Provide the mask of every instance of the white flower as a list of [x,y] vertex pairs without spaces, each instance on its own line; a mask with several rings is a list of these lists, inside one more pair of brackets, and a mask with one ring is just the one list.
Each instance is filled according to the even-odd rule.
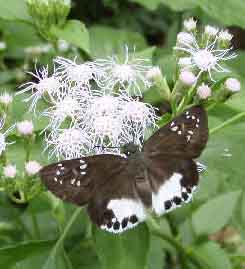
[[241,87],[240,81],[234,78],[229,78],[225,81],[225,85],[226,89],[233,93],[239,92]]
[[24,120],[25,121],[18,122],[16,126],[17,130],[20,134],[24,136],[28,136],[33,134],[33,131],[34,127],[32,121]]
[[86,86],[90,88],[90,82],[95,79],[96,83],[101,75],[101,70],[98,68],[96,66],[93,62],[86,62],[81,64],[77,64],[74,59],[74,61],[61,57],[57,57],[54,61],[57,65],[57,70],[56,68],[57,75],[62,76],[63,79],[67,82],[67,81],[74,82],[79,85]]
[[117,139],[121,132],[122,123],[120,117],[113,117],[106,115],[108,116],[99,116],[94,119],[93,123],[93,127],[95,135],[96,136],[103,141],[106,137],[114,141],[117,140]]
[[197,21],[192,18],[191,18],[184,20],[184,24],[183,22],[184,28],[188,31],[192,31],[196,29],[196,27]]
[[205,33],[210,36],[214,37],[218,34],[219,30],[218,28],[208,25],[205,27]]
[[10,165],[5,165],[7,166],[3,167],[3,175],[7,178],[15,178],[17,172],[16,167],[17,166],[13,165],[9,164]]
[[90,108],[89,108],[91,115],[95,116],[93,117],[100,116],[108,116],[108,115],[112,116],[116,115],[121,112],[120,111],[122,107],[122,101],[120,97],[118,97],[107,95],[100,95],[102,96],[97,96],[92,99]]
[[4,41],[0,41],[0,51],[4,51],[6,48],[7,47],[5,42]]
[[51,147],[50,153],[50,157],[53,157],[55,155],[56,158],[61,159],[61,158],[70,159],[77,158],[85,155],[89,152],[90,148],[90,144],[89,135],[87,131],[75,125],[73,127],[65,129],[58,129],[53,132],[50,133],[46,138],[46,149]]
[[[122,130],[122,121],[121,114],[124,104],[123,100],[122,100],[121,96],[99,95],[101,96],[96,96],[92,99],[90,107],[88,109],[88,115],[90,115],[89,124],[90,128],[90,132],[92,137],[92,141],[93,147],[96,147],[95,150],[97,153],[101,151],[101,147],[104,146],[111,147],[112,144],[117,146],[118,140]],[[112,151],[110,150],[104,149],[104,154]],[[115,149],[111,150],[115,153]],[[119,151],[119,148],[116,150]]]
[[230,71],[224,68],[220,65],[220,62],[225,61],[232,59],[236,57],[236,53],[230,53],[231,49],[232,48],[224,49],[220,49],[216,46],[218,46],[217,41],[217,36],[213,42],[209,44],[209,42],[204,48],[199,46],[196,40],[192,43],[194,44],[184,43],[181,45],[176,46],[175,49],[183,52],[186,54],[185,57],[190,57],[191,59],[191,64],[189,67],[198,69],[198,73],[197,78],[204,72],[208,72],[209,76],[212,81],[215,81],[212,77],[211,71],[220,72],[228,72]]
[[69,50],[70,46],[70,44],[65,40],[58,40],[58,42],[57,46],[59,51],[62,52],[67,52]]
[[96,61],[97,66],[102,69],[104,74],[103,81],[101,81],[100,86],[112,92],[115,88],[115,86],[118,86],[125,90],[126,90],[135,95],[141,96],[143,91],[152,85],[146,76],[147,72],[151,69],[151,65],[147,64],[147,60],[139,58],[136,58],[129,54],[127,46],[125,52],[125,56],[123,61],[120,61],[117,56],[110,57],[107,59],[100,59]]
[[56,99],[53,100],[53,106],[51,106],[42,112],[42,115],[48,117],[50,122],[46,129],[50,127],[55,128],[59,127],[61,124],[66,118],[70,118],[72,122],[75,122],[77,118],[85,120],[86,112],[86,104],[89,100],[89,94],[81,88],[79,94],[75,89],[71,89],[70,93],[58,95]]
[[154,108],[150,105],[143,102],[141,102],[130,97],[125,96],[125,100],[124,109],[122,110],[123,124],[120,140],[121,145],[132,142],[137,145],[141,148],[142,147],[145,135],[147,129],[152,129],[157,127],[156,122],[158,119],[155,112]]
[[[0,156],[6,149],[7,145],[13,144],[13,142],[6,142],[6,137],[15,127],[15,125],[13,125],[4,132],[0,132]],[[1,119],[0,120],[0,131],[3,127],[5,122],[5,118]]]
[[36,174],[41,170],[42,166],[36,161],[29,161],[25,163],[25,169],[28,176],[32,176]]
[[48,69],[46,68],[42,68],[41,70],[36,72],[36,74],[32,73],[29,74],[31,74],[39,81],[37,82],[29,82],[21,86],[25,89],[23,89],[16,94],[22,94],[31,91],[32,93],[29,97],[24,100],[27,102],[31,100],[32,102],[30,106],[30,111],[35,111],[37,103],[43,96],[44,98],[47,93],[52,100],[52,96],[56,95],[59,92],[62,85],[57,77],[53,76],[48,76]]
[[157,117],[155,113],[154,108],[150,105],[140,101],[132,99],[133,98],[128,97],[123,108],[122,113],[122,114],[124,118],[124,122],[126,121],[129,125],[133,123],[139,124],[143,126],[144,128],[149,127],[154,127]]
[[161,78],[162,74],[161,69],[157,66],[152,67],[146,74],[146,78],[150,81],[153,81],[159,78]]
[[195,42],[195,38],[193,34],[186,32],[180,32],[179,34],[178,32],[177,39],[177,43],[182,44],[193,44],[191,43]]
[[211,88],[207,85],[203,83],[202,82],[202,86],[201,84],[197,89],[197,95],[198,95],[200,99],[206,99],[212,95],[212,93]]
[[180,80],[183,84],[187,86],[191,86],[196,83],[197,79],[195,75],[192,72],[188,71],[182,71],[180,74]]
[[13,99],[12,95],[8,94],[10,93],[5,92],[4,93],[0,95],[0,103],[6,106],[8,106],[12,103]]
[[218,39],[224,41],[231,41],[233,37],[234,36],[230,33],[229,32],[228,30],[224,30],[220,32],[218,36]]

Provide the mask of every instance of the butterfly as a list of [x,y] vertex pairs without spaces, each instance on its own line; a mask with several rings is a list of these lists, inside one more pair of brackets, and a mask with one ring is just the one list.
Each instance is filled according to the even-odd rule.
[[200,106],[193,106],[175,118],[166,125],[155,132],[145,143],[140,152],[137,145],[130,143],[123,146],[122,151],[126,157],[109,154],[104,154],[63,161],[46,166],[40,172],[40,176],[48,190],[63,200],[82,206],[87,205],[87,211],[92,221],[103,230],[114,233],[121,233],[136,226],[146,220],[148,209],[152,210],[156,215],[160,216],[190,201],[198,183],[199,176],[197,163],[193,160],[199,157],[206,145],[208,138],[208,124],[206,111]]

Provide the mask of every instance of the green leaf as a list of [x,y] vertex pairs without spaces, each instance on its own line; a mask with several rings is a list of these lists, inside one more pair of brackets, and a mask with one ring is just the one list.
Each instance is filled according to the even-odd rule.
[[197,6],[197,1],[195,0],[170,0],[172,1],[166,0],[150,0],[152,1],[146,0],[131,0],[129,1],[134,2],[140,4],[145,7],[151,10],[156,10],[160,3],[166,5],[172,9],[176,11],[181,11],[193,8]]
[[7,0],[9,1],[0,0],[0,17],[1,19],[10,20],[23,20],[30,21],[31,19],[29,15],[28,16],[28,12],[26,4],[24,0]]
[[[67,264],[68,263],[69,269],[71,266],[69,262],[67,262],[67,258],[63,250],[63,243],[65,239],[73,224],[81,212],[82,211],[82,207],[80,207],[76,209],[66,225],[58,240],[52,249],[47,258],[43,266],[42,265],[42,269],[61,269],[65,268],[63,265],[64,260]],[[63,261],[60,256],[61,254],[64,259]]]
[[196,247],[195,246],[195,251],[197,254],[199,256],[205,260],[210,267],[210,269],[230,269],[233,267],[232,266],[227,253],[222,249],[221,248],[217,243],[211,241],[209,242],[203,244],[203,245]]
[[145,40],[143,36],[138,33],[124,30],[120,30],[109,27],[101,26],[94,26],[89,29],[90,35],[91,53],[93,57],[101,57],[110,56],[113,54],[124,54],[124,49],[126,45],[131,49],[135,47],[138,52],[147,48]]
[[[212,193],[212,187],[218,183],[219,186],[222,186],[223,190],[227,191],[241,189],[241,188],[245,189],[244,172],[242,168],[245,162],[244,148],[240,145],[244,145],[245,141],[244,132],[245,134],[245,123],[243,118],[241,121],[229,126],[210,136],[208,144],[202,156],[202,161],[208,166],[207,172],[203,176],[203,181],[209,180],[210,186],[206,185],[206,186]],[[210,124],[212,121],[216,122],[215,126],[223,122],[231,117],[227,110],[221,110],[221,108],[217,108],[220,113],[219,117],[209,117]],[[218,120],[217,122],[213,120]],[[217,183],[213,182],[216,181]]]
[[150,246],[148,264],[148,269],[160,269],[165,268],[165,261],[166,255],[163,249],[163,243],[161,239],[157,237],[152,236],[150,242]]
[[90,40],[89,33],[86,27],[81,21],[75,20],[69,20],[66,24],[63,29],[57,28],[59,27],[54,27],[52,28],[52,32],[57,38],[65,40],[71,44],[75,45],[76,46],[84,51],[88,54],[90,54]]
[[220,195],[213,199],[207,202],[199,208],[197,210],[193,215],[192,218],[193,227],[197,235],[210,234],[215,233],[226,225],[229,221],[233,213],[241,193],[240,191],[235,191],[237,192],[232,192]]
[[149,232],[146,225],[142,224],[135,229],[126,232],[121,235],[117,235],[108,233],[96,228],[94,230],[94,236],[95,248],[101,262],[103,269],[126,269],[124,268],[140,269],[145,268],[147,261],[147,257],[149,249]]
[[200,6],[208,15],[209,16],[214,18],[223,24],[228,26],[231,25],[236,25],[245,28],[245,18],[244,14],[245,6],[245,1],[243,0],[237,0],[227,1],[219,0],[212,1],[208,0],[200,0],[199,3]]
[[0,266],[3,266],[4,268],[8,268],[13,265],[23,260],[32,256],[48,250],[52,247],[54,241],[50,240],[46,241],[37,241],[23,242],[9,247],[1,248],[0,249]]
[[7,47],[6,56],[12,58],[17,59],[26,57],[25,56],[25,48],[39,45],[44,42],[42,41],[33,25],[24,23],[25,22],[17,21],[0,21],[0,24],[3,29],[4,35],[5,40],[7,44]]

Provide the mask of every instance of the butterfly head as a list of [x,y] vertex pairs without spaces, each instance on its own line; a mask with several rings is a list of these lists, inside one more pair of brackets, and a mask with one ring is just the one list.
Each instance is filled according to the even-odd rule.
[[139,146],[134,144],[135,143],[127,143],[129,144],[125,144],[122,148],[122,153],[123,153],[127,156],[129,156],[138,152],[139,152]]

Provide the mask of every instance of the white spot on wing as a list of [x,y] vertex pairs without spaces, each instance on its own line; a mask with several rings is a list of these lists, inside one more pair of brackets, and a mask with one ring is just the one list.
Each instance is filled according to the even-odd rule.
[[[152,207],[155,212],[157,215],[161,215],[165,213],[166,211],[165,207],[164,206],[164,202],[167,201],[172,200],[174,196],[181,197],[182,192],[180,180],[181,180],[183,176],[182,175],[178,173],[174,173],[159,189],[157,193],[153,193],[152,196]],[[173,203],[171,209],[172,209],[176,207]]]
[[[110,228],[106,227],[105,230],[109,232],[116,233],[121,233],[136,226],[141,222],[143,222],[146,218],[146,212],[143,204],[140,200],[136,200],[123,198],[121,199],[114,199],[109,202],[107,206],[108,209],[113,211],[115,218],[112,219],[112,222],[118,221],[120,224],[120,228],[117,230],[113,228],[113,226]],[[127,226],[123,228],[122,227],[122,221],[126,218],[130,219],[129,218],[134,215],[136,216],[138,220],[137,222],[133,224],[128,221]]]
[[178,130],[178,126],[175,126],[170,129],[175,132]]
[[80,166],[80,169],[86,169],[87,168],[87,164],[84,164]]

